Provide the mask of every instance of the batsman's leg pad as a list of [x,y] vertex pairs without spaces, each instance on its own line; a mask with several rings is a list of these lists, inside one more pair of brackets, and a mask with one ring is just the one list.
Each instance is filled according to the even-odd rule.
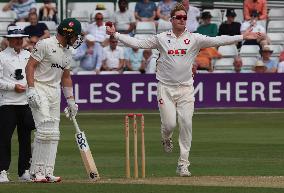
[[53,121],[45,121],[40,124],[35,133],[34,145],[34,149],[33,151],[31,169],[30,169],[32,174],[40,173],[46,176],[48,174],[53,174],[54,167],[57,149],[58,143],[60,137],[60,133],[58,128],[52,128],[56,123]]

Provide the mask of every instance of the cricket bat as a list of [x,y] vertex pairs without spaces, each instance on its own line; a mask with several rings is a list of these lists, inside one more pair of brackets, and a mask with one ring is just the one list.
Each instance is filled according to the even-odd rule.
[[100,178],[99,175],[97,168],[95,163],[91,152],[85,135],[84,132],[81,131],[76,120],[74,116],[72,116],[72,120],[76,130],[75,138],[81,155],[84,165],[90,180],[96,181],[97,180]]

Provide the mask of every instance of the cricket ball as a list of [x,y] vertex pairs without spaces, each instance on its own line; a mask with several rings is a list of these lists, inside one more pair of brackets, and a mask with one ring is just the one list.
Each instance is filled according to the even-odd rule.
[[113,25],[114,24],[110,21],[108,21],[105,23],[105,27],[106,26],[112,27]]

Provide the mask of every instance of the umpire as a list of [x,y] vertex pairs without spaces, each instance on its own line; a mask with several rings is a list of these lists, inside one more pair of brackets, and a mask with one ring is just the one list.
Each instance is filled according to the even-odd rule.
[[25,94],[27,82],[25,76],[25,68],[30,55],[28,51],[22,49],[23,47],[23,38],[28,37],[19,26],[8,26],[8,34],[4,36],[8,39],[9,45],[6,49],[0,52],[0,126],[0,182],[9,182],[7,171],[9,168],[11,160],[11,141],[14,130],[17,127],[18,140],[19,144],[18,171],[19,179],[21,181],[31,181],[29,172],[31,153],[31,132],[35,127],[31,111],[27,103],[27,99]]

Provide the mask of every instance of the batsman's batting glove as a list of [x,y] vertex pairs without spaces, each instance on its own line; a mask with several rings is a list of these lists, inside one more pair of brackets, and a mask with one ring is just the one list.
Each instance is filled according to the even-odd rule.
[[34,87],[29,87],[26,92],[27,97],[27,101],[30,107],[35,109],[39,109],[40,108],[41,102],[40,97]]
[[68,106],[64,109],[65,114],[67,118],[71,119],[71,118],[76,116],[78,110],[78,106],[75,102],[74,98],[70,98],[66,100],[68,101],[67,102]]

